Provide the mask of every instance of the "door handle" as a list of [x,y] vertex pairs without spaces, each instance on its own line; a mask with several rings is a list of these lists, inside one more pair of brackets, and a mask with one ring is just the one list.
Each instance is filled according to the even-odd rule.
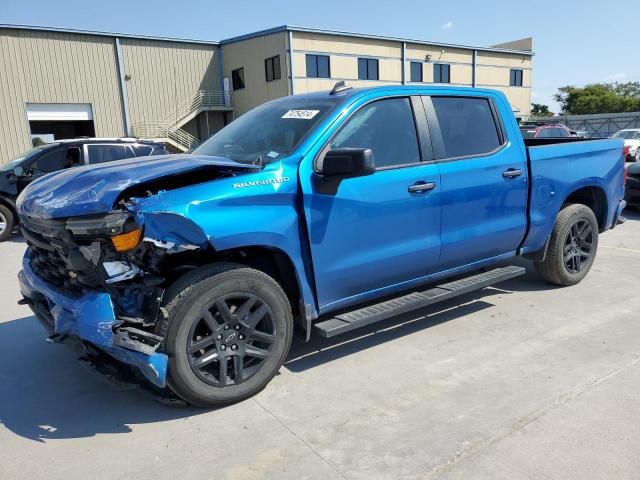
[[509,179],[510,178],[515,178],[521,175],[522,175],[522,170],[520,169],[509,168],[502,173],[503,178]]
[[436,183],[430,182],[418,182],[408,187],[408,191],[411,193],[424,193],[432,190],[436,187]]

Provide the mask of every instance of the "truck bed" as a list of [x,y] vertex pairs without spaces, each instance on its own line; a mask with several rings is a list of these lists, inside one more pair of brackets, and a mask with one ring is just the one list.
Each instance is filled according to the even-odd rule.
[[535,252],[544,247],[548,234],[552,229],[558,213],[566,199],[572,196],[596,195],[601,205],[601,212],[596,212],[601,230],[611,228],[618,204],[607,204],[607,198],[622,198],[624,189],[624,169],[619,167],[624,163],[622,141],[615,139],[586,139],[585,138],[524,139],[530,173],[529,230],[522,247],[522,253]]

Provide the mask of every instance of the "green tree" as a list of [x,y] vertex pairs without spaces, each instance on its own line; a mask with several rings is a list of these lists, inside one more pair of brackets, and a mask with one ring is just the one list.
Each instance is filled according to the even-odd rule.
[[616,83],[602,83],[590,84],[583,87],[566,86],[559,89],[558,93],[554,95],[554,99],[561,105],[562,112],[566,114],[590,114],[640,111],[640,82]]
[[46,141],[45,143],[40,137],[34,137],[32,140],[32,146],[34,147],[38,147],[44,145],[46,145]]
[[537,117],[546,117],[553,116],[553,112],[550,111],[548,106],[543,104],[532,103],[531,115]]

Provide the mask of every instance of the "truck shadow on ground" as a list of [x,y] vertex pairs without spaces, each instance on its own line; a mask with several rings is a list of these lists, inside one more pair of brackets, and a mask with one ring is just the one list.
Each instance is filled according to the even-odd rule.
[[545,283],[535,271],[531,262],[523,260],[509,262],[527,268],[526,275],[471,293],[434,305],[367,326],[329,339],[312,335],[311,340],[307,343],[300,339],[294,342],[284,366],[292,372],[301,372],[355,353],[449,321],[459,319],[467,315],[485,310],[489,311],[495,305],[488,300],[494,295],[506,295],[522,291],[536,291],[560,288]]
[[44,330],[33,316],[0,323],[0,424],[21,437],[40,442],[58,439],[83,438],[108,433],[129,433],[132,429],[127,425],[161,422],[206,413],[206,410],[193,408],[171,408],[156,402],[137,391],[117,391],[98,375],[82,365],[77,359],[78,355],[71,349],[63,345],[46,343]]
[[[161,422],[203,414],[212,411],[196,408],[171,408],[156,402],[138,391],[118,391],[79,363],[76,352],[65,346],[44,342],[45,332],[33,316],[0,323],[0,424],[17,435],[38,442],[61,439],[82,438],[108,433],[129,433],[132,425]],[[496,295],[507,295],[519,290],[530,290],[540,287],[541,282],[535,274],[530,272],[525,276],[505,282],[497,288],[490,288],[382,322],[332,339],[314,338],[308,343],[296,336],[284,368],[298,373],[412,333],[477,312],[493,308],[490,298]]]

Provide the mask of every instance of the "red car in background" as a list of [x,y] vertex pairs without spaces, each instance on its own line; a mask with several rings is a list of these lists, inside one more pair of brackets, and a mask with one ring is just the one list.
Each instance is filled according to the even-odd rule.
[[561,124],[528,123],[525,122],[521,123],[519,128],[524,139],[537,138],[563,138],[575,136],[571,130],[565,126]]

